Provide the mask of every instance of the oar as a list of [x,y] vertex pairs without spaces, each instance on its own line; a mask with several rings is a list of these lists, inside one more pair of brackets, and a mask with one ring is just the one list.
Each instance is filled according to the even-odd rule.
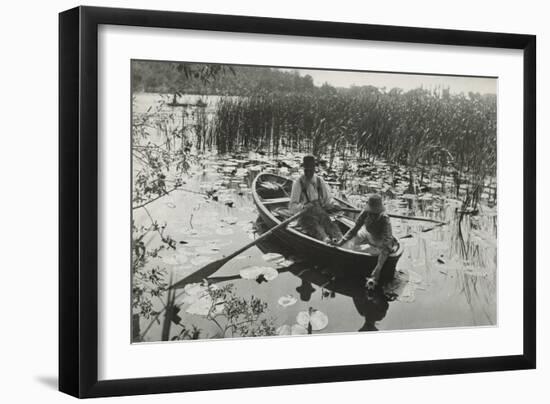
[[305,213],[308,209],[304,209],[264,233],[253,241],[229,255],[220,259],[210,263],[188,276],[175,283],[171,288],[177,289],[185,286],[186,284],[191,283],[198,282],[210,276],[217,271],[230,260],[271,235],[277,230],[286,226],[291,222],[297,219]]
[[[422,229],[421,232],[424,233],[434,230],[436,228],[448,224],[444,222],[440,222],[442,223],[438,223],[434,226],[427,229]],[[411,238],[415,235],[414,234],[410,233],[406,235],[399,238],[402,239]]]
[[[439,224],[440,225],[444,225],[448,223],[444,222],[433,219],[428,218],[411,216],[392,214],[387,214],[389,217],[410,220],[427,222]],[[357,213],[363,212],[360,209],[343,207],[340,207],[340,210],[343,211]]]

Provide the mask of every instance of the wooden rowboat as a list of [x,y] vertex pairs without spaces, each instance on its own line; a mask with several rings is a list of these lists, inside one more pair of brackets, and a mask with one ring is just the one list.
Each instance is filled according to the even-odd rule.
[[[378,257],[368,252],[352,250],[334,246],[314,238],[300,231],[299,227],[290,225],[275,232],[275,237],[298,255],[312,261],[339,271],[344,271],[368,277],[376,265]],[[258,210],[261,219],[265,226],[272,228],[286,218],[281,214],[288,206],[293,180],[269,173],[261,173],[254,180],[252,186],[252,193],[254,202]],[[381,283],[394,278],[396,265],[403,252],[401,245],[397,241],[397,246],[385,263],[381,275]],[[344,235],[354,224],[358,213],[341,212],[332,216]],[[354,208],[354,206],[340,199],[335,198],[336,203],[345,208]]]

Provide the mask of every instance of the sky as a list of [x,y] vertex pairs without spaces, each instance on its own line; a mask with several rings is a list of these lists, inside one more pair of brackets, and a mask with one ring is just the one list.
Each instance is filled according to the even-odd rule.
[[354,85],[360,86],[365,85],[372,85],[378,87],[386,87],[387,90],[397,87],[407,91],[421,86],[426,89],[443,88],[449,88],[449,91],[454,94],[473,92],[497,94],[497,79],[493,78],[464,77],[460,76],[443,76],[410,74],[388,73],[354,72],[327,70],[318,70],[296,69],[302,77],[308,74],[313,78],[315,86],[320,86],[326,82],[331,85],[337,87],[350,87]]

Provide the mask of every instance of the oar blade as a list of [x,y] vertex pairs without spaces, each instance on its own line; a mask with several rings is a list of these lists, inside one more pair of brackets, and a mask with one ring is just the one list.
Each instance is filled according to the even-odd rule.
[[271,235],[274,231],[287,225],[292,221],[298,219],[301,215],[305,214],[307,210],[305,209],[285,220],[248,244],[237,250],[231,254],[221,259],[208,264],[194,273],[179,281],[172,286],[173,289],[181,288],[190,283],[199,282],[215,273],[218,270],[226,263],[230,260],[244,251],[257,244],[265,238]]

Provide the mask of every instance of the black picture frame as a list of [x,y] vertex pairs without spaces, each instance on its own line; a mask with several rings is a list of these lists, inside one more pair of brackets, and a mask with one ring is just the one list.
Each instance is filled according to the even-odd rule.
[[[524,369],[533,369],[536,365],[536,155],[536,36],[527,35],[313,21],[175,12],[87,7],[79,7],[60,13],[59,18],[59,308],[59,390],[77,397],[96,397],[314,383]],[[456,45],[523,50],[524,71],[523,106],[524,233],[523,252],[523,353],[519,355],[475,358],[291,369],[98,381],[98,112],[98,28],[99,24],[319,37],[446,45]]]

